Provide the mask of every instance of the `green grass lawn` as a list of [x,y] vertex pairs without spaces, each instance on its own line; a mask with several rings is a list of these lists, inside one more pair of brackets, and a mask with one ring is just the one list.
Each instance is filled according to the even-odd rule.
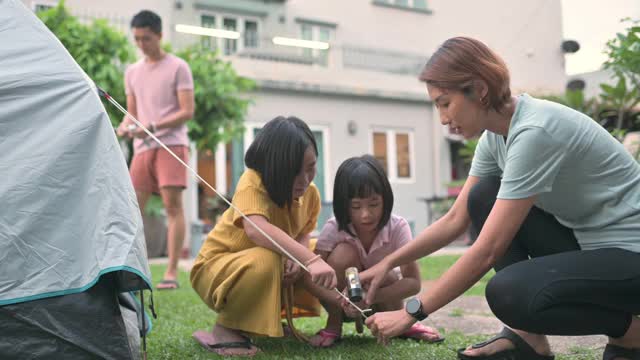
[[[422,280],[434,280],[439,278],[447,269],[451,267],[460,256],[458,255],[442,255],[438,256],[432,256],[421,259],[418,263],[421,271]],[[465,295],[475,295],[484,296],[485,292],[485,288],[487,283],[495,273],[492,269],[490,272],[485,275],[482,279],[471,288],[465,292]]]
[[[361,335],[356,333],[353,324],[345,324],[342,342],[337,346],[327,349],[316,349],[293,339],[277,338],[260,338],[255,340],[256,345],[262,349],[262,353],[257,355],[255,359],[425,359],[435,359],[439,360],[456,359],[456,349],[486,339],[486,336],[468,336],[455,332],[448,332],[444,329],[439,329],[446,338],[446,342],[439,344],[426,344],[405,340],[393,340],[389,346],[385,347],[378,345],[367,330]],[[211,328],[215,321],[216,314],[206,306],[191,288],[187,273],[181,272],[179,276],[180,289],[171,291],[153,291],[158,319],[154,320],[152,332],[148,338],[148,359],[205,359],[220,358],[216,354],[208,352],[201,347],[190,336],[195,330]],[[424,279],[437,278],[457,257],[453,256],[437,256],[422,260],[420,265]],[[295,319],[296,327],[306,334],[313,334],[324,326],[326,317],[317,318]],[[576,355],[555,357],[560,360],[575,359],[599,359],[595,354],[576,349]],[[151,266],[154,284],[159,281],[164,271],[164,266]],[[483,284],[478,284],[478,288],[469,292],[475,294],[483,294],[485,279]]]

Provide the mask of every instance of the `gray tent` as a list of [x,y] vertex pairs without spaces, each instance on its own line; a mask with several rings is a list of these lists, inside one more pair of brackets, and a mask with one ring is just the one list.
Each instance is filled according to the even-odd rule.
[[138,357],[136,346],[140,339],[139,322],[149,329],[149,323],[137,320],[140,306],[128,292],[151,288],[141,217],[124,158],[95,86],[51,32],[19,0],[0,0],[0,175],[0,335],[0,359],[59,359],[92,358],[125,359]]

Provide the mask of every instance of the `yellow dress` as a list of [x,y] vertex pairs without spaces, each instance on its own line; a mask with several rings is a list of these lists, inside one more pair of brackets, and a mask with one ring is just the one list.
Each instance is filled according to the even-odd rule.
[[[276,337],[283,336],[283,330],[281,325],[282,295],[281,283],[283,274],[285,257],[271,250],[258,246],[250,240],[243,229],[243,217],[230,207],[223,215],[215,227],[209,234],[196,259],[190,275],[192,286],[205,303],[218,314],[217,322],[223,326],[255,334]],[[315,229],[320,209],[320,196],[316,186],[312,183],[302,197],[293,201],[292,206],[280,208],[270,198],[262,182],[260,174],[249,168],[240,178],[231,202],[246,215],[262,215],[272,224],[287,233],[294,239],[310,233]],[[320,305],[316,298],[300,289],[295,289],[294,306],[294,314],[301,316],[318,316],[320,312]]]

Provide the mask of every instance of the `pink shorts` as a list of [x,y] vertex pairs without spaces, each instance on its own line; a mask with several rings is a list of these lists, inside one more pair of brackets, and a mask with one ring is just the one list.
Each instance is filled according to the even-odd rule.
[[[187,169],[177,160],[163,148],[156,148],[134,155],[130,167],[130,174],[134,188],[137,192],[154,193],[159,193],[160,188],[169,187],[175,187],[186,188],[187,182]],[[188,146],[169,146],[167,147],[186,163],[188,163]]]

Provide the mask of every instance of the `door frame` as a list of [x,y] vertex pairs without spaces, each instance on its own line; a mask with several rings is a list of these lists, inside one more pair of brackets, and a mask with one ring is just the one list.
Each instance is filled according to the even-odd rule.
[[[329,202],[333,201],[333,181],[329,181],[331,157],[330,144],[330,126],[322,125],[308,124],[309,127],[312,132],[319,132],[322,136],[323,161],[322,168],[323,172],[324,198],[320,199],[324,202]],[[245,130],[243,140],[244,152],[245,154],[254,137],[254,129],[263,127],[266,123],[254,122],[245,122]]]

